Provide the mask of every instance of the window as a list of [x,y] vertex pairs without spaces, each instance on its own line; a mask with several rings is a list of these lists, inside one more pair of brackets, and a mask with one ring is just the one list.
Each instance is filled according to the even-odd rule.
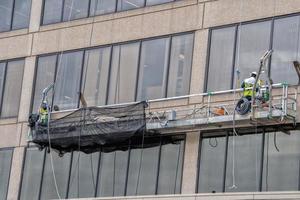
[[[144,194],[171,194],[180,193],[183,163],[185,138],[184,134],[175,136],[167,135],[158,137],[150,136],[145,136],[144,140],[140,137],[132,138],[128,145],[124,144],[122,151],[112,151],[113,147],[107,148],[103,147],[102,152],[97,152],[90,154],[76,152],[66,153],[63,157],[59,157],[56,152],[52,152],[53,160],[53,165],[59,193],[62,198],[77,198],[100,197],[125,196]],[[56,192],[50,159],[50,155],[45,150],[40,151],[36,148],[27,148],[24,162],[22,182],[20,190],[20,200],[31,199],[35,200],[44,199],[57,199],[58,196]],[[0,169],[0,178],[1,176],[1,168]]]
[[91,16],[100,15],[104,14],[109,13],[115,12],[116,6],[116,1],[118,0],[91,0],[90,13]]
[[209,62],[208,75],[207,87],[207,91],[225,90],[231,88],[232,82],[233,65],[235,32],[236,32],[236,27],[228,27],[230,28],[216,29],[211,31],[211,38]]
[[169,48],[170,39],[168,38],[145,41],[142,43],[141,56],[140,68],[139,72],[138,95],[137,99],[142,100],[160,98],[165,97],[166,93],[167,76]]
[[129,10],[138,8],[143,7],[144,7],[145,1],[146,0],[118,0],[118,11]]
[[[274,49],[271,58],[267,64],[271,71],[271,77],[274,83],[281,83],[286,82],[290,84],[295,85],[299,83],[297,74],[293,65],[293,61],[300,60],[300,15],[275,18],[260,22],[247,23],[223,28],[212,29],[210,35],[209,53],[208,66],[208,70],[206,86],[207,91],[225,90],[240,86],[236,85],[249,76],[252,71],[258,71],[259,67],[259,61],[264,52],[270,49]],[[266,82],[266,75],[262,74],[261,79]],[[237,74],[238,70],[240,73],[239,79],[235,78]],[[222,84],[220,84],[216,80],[221,80]],[[237,34],[235,34],[235,30],[237,30]]]
[[43,167],[44,161],[45,151],[39,151],[38,149],[34,148],[27,148],[24,165],[23,172],[22,183],[21,187],[19,200],[26,200],[28,199],[37,200],[39,196],[39,190],[42,178]]
[[291,17],[280,19],[275,20],[274,23],[273,47],[274,51],[272,55],[271,75],[275,83],[283,82],[287,82],[294,85],[298,84],[298,77],[293,65],[293,61],[300,60],[300,50],[299,52],[300,44],[300,39],[299,41],[300,33],[300,16],[294,16],[296,17]]
[[0,3],[0,32],[8,31],[13,30],[25,28],[27,28],[29,25],[30,16],[31,0],[1,0]]
[[0,76],[0,96],[2,96],[2,100],[0,100],[1,111],[0,116],[2,118],[6,118],[17,117],[18,115],[20,100],[22,84],[24,65],[24,61],[23,59],[21,60],[10,61],[4,62],[0,62],[0,72],[2,72]]
[[146,4],[147,6],[150,5],[148,6],[152,5],[163,4],[164,3],[171,2],[174,0],[146,0],[147,2]]
[[193,49],[193,41],[194,35],[191,33],[148,40],[88,49],[84,50],[60,53],[52,55],[39,56],[37,64],[34,95],[32,105],[32,111],[37,111],[41,103],[41,95],[44,88],[54,83],[55,95],[51,89],[48,94],[48,101],[50,105],[56,105],[61,110],[78,108],[79,104],[79,91],[83,93],[88,106],[99,106],[109,104],[124,103],[159,98],[184,95],[189,94],[189,89]]
[[[213,192],[243,192],[266,191],[294,191],[299,190],[300,186],[299,179],[300,178],[299,171],[300,161],[299,163],[300,150],[299,146],[300,130],[291,131],[289,135],[282,132],[274,132],[266,133],[262,130],[257,130],[257,133],[249,129],[247,135],[231,136],[231,133],[222,133],[217,137],[203,137],[201,143],[201,150],[199,162],[199,171],[198,192],[210,193]],[[236,187],[232,187],[234,182]]]
[[137,82],[137,77],[139,53],[140,43],[133,43],[130,44],[114,46],[113,53],[110,80],[109,87],[108,104],[120,103],[129,102],[135,102],[135,90]]
[[[161,4],[176,1],[174,0],[44,0],[44,7],[42,23],[44,25],[66,21],[84,18],[91,16],[101,15],[111,13],[135,9],[153,5]],[[8,18],[8,22],[10,20],[9,9],[2,15]],[[6,1],[2,4],[10,4],[7,6],[11,9],[10,0],[3,0]],[[20,1],[22,0],[15,0]],[[25,1],[31,1],[27,0]]]
[[83,18],[88,16],[88,12],[89,0],[64,0],[64,6],[63,17],[63,21],[69,21],[71,20]]
[[191,71],[192,60],[193,50],[193,34],[186,34],[188,35],[176,36],[172,38],[172,43],[170,57],[170,66],[168,82],[168,92],[167,96],[169,97],[186,95],[189,94],[189,87]]
[[83,93],[86,101],[89,106],[98,106],[106,104],[107,88],[110,63],[111,48],[107,47],[105,48],[95,49],[86,51],[85,57],[84,74],[83,84],[82,89],[83,87]]
[[53,166],[55,174],[58,191],[56,191],[56,188],[54,179],[50,157],[51,155],[47,153],[46,155],[43,174],[43,179],[41,185],[41,190],[40,199],[57,199],[59,198],[57,192],[58,192],[61,198],[65,198],[67,197],[67,193],[69,177],[71,162],[71,154],[66,154],[62,157],[59,157],[58,154],[53,152],[52,154],[53,158]]
[[7,195],[9,181],[11,164],[13,153],[13,149],[0,149],[0,178],[1,182],[0,187],[0,199],[6,199]]
[[[263,191],[295,191],[299,190],[300,186],[300,173],[299,175],[300,163],[299,159],[300,157],[300,134],[299,130],[295,131],[291,131],[290,135],[280,132],[275,132],[266,134],[265,138],[264,155],[263,182]],[[276,142],[277,146],[274,145],[274,139]]]
[[57,69],[55,85],[55,93],[54,97],[53,104],[58,106],[60,110],[70,109],[77,108],[78,106],[80,87],[81,71],[83,59],[83,51],[78,51],[76,52],[68,53],[60,55],[58,59],[59,59]]

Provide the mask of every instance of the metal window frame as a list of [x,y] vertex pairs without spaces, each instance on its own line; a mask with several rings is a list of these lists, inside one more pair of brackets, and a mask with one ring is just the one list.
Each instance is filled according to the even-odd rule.
[[4,148],[0,148],[0,152],[3,151],[7,151],[7,150],[11,151],[11,155],[9,163],[10,163],[9,170],[8,169],[9,174],[8,176],[6,190],[5,195],[5,199],[7,198],[8,194],[9,185],[10,181],[11,173],[10,173],[12,168],[12,164],[14,152],[14,149],[16,148],[12,147],[6,147]]

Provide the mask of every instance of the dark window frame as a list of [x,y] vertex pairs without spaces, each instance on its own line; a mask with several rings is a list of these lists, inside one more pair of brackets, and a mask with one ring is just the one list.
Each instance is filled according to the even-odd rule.
[[[231,87],[227,89],[233,89],[234,87],[234,76],[236,68],[235,64],[236,60],[238,45],[238,30],[239,26],[241,26],[249,24],[254,24],[256,23],[270,21],[271,25],[270,30],[270,35],[269,48],[272,49],[274,40],[273,35],[274,37],[274,26],[275,20],[298,16],[300,16],[300,12],[296,12],[298,13],[287,14],[278,16],[269,17],[260,19],[253,20],[237,23],[230,24],[228,25],[224,25],[212,27],[209,30],[208,40],[207,44],[207,48],[206,52],[207,52],[206,56],[205,75],[204,82],[203,91],[208,92],[208,85],[209,65],[210,53],[211,47],[211,43],[212,31],[215,30],[232,27],[235,27],[236,31],[234,38],[235,41],[234,46],[233,59],[232,68],[231,83]],[[270,75],[271,73],[272,58],[272,54],[269,60],[268,65],[269,66],[267,66],[270,71]]]
[[10,150],[11,151],[10,166],[8,171],[9,171],[7,186],[6,191],[6,195],[5,199],[7,198],[8,194],[10,180],[11,174],[12,164],[14,152],[14,149],[16,148],[12,147],[3,147],[5,148],[0,148],[0,151]]

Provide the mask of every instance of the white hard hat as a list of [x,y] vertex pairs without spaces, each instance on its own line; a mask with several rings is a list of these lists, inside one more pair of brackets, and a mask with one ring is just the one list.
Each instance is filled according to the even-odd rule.
[[251,77],[253,75],[257,76],[257,72],[253,71],[252,73],[251,71]]

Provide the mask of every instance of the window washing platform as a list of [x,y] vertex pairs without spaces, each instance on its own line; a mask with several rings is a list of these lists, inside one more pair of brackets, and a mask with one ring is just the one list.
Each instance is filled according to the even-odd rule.
[[[42,149],[50,146],[62,153],[78,150],[87,153],[92,153],[96,151],[103,151],[104,146],[106,151],[110,151],[126,149],[129,141],[134,143],[136,137],[147,135],[204,130],[204,131],[221,129],[257,126],[267,126],[274,125],[287,126],[291,127],[296,124],[297,105],[297,88],[290,88],[285,84],[274,85],[276,95],[270,95],[272,104],[271,108],[267,107],[254,106],[251,112],[246,115],[240,115],[235,112],[235,106],[239,98],[241,89],[209,93],[198,94],[169,98],[152,100],[147,102],[131,103],[98,107],[86,107],[70,111],[51,112],[48,126],[42,126],[37,123],[30,131],[28,141],[36,144]],[[201,99],[201,103],[187,104],[186,105],[170,107],[158,106],[176,100],[189,100],[194,97]],[[228,101],[219,102],[214,99],[214,96],[219,97],[227,96]],[[234,94],[236,98],[229,98]],[[176,142],[171,138],[169,142]],[[151,142],[145,146],[152,146]]]

